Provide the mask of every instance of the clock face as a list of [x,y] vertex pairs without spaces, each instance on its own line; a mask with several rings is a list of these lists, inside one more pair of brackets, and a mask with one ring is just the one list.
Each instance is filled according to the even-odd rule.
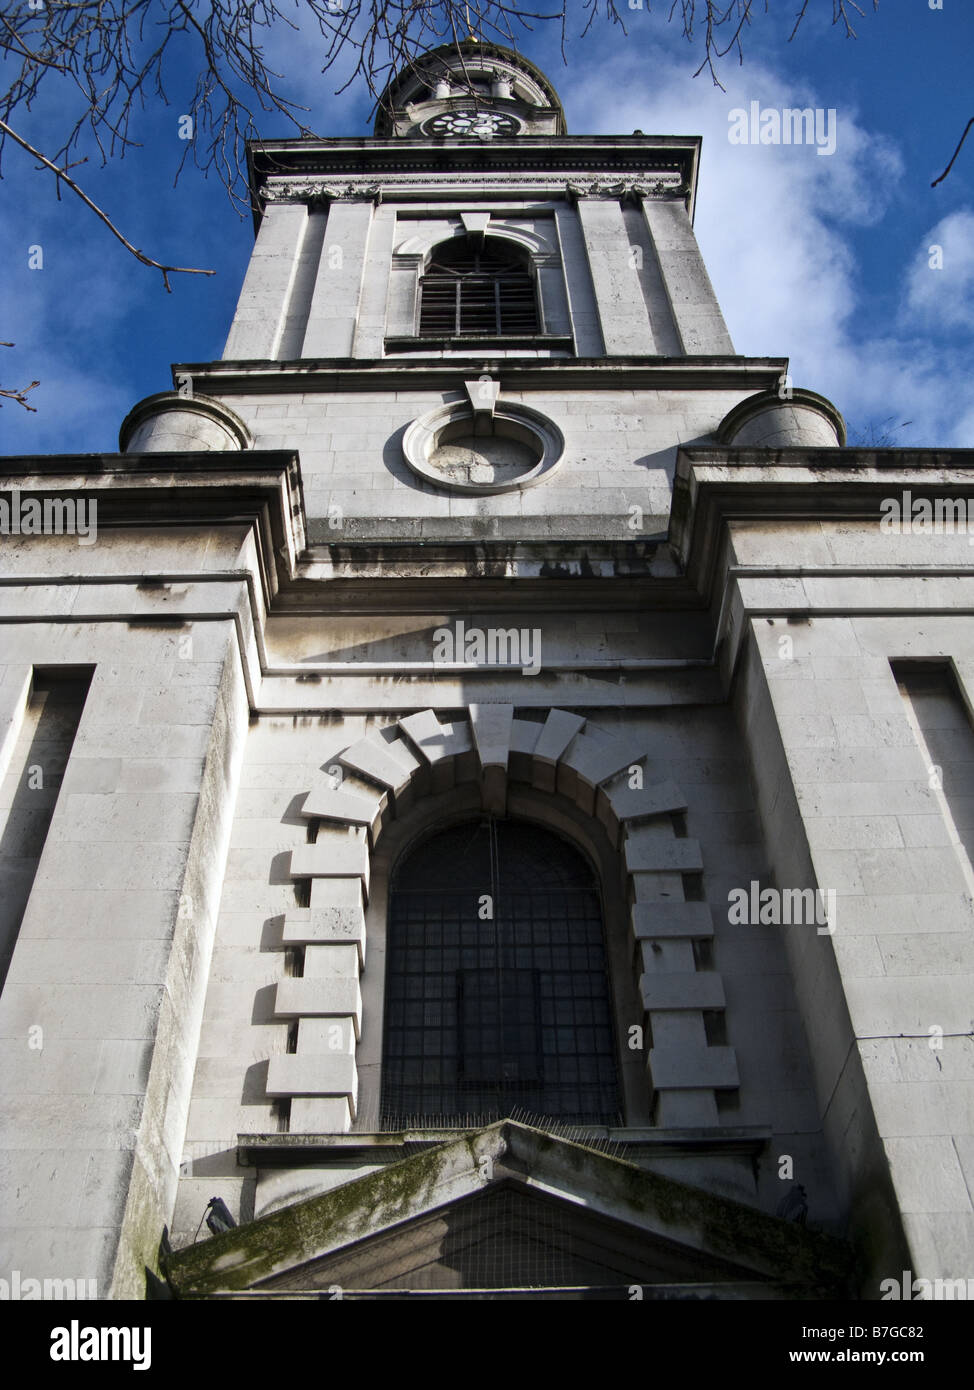
[[515,135],[520,129],[520,123],[513,117],[503,113],[469,110],[445,112],[431,118],[423,127],[424,133],[432,135],[487,138],[499,135]]

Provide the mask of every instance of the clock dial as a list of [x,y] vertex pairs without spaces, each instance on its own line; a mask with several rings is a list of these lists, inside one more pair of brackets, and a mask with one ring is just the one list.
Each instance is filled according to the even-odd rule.
[[427,121],[422,129],[429,135],[488,138],[498,135],[517,135],[521,124],[513,117],[503,113],[470,110],[441,113]]

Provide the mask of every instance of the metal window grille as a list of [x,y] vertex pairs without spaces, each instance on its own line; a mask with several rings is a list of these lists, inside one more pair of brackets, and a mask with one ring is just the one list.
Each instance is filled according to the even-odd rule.
[[530,824],[491,820],[452,828],[425,841],[396,871],[390,899],[382,1096],[383,1128],[481,1123],[519,1111],[582,1124],[618,1124],[621,1114],[600,901],[593,875],[577,851],[557,837]]
[[515,252],[488,240],[478,250],[467,240],[457,239],[438,248],[421,283],[420,336],[441,337],[512,336],[537,333],[539,328],[535,291],[532,277]]

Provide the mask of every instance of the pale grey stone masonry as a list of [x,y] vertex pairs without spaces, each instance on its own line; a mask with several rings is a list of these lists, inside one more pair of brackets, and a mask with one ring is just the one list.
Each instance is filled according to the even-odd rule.
[[370,225],[361,302],[357,317],[353,342],[353,356],[378,359],[384,352],[384,337],[391,270],[392,249],[396,233],[396,209],[387,205],[377,209]]
[[[840,412],[807,389],[778,395],[787,359],[736,357],[692,232],[700,140],[688,137],[570,137],[546,78],[506,56],[528,138],[423,133],[421,122],[463,99],[416,87],[417,109],[380,116],[375,137],[264,142],[249,151],[261,227],[223,359],[174,367],[174,387],[138,402],[122,425],[121,453],[0,460],[0,501],[33,495],[98,501],[98,539],[0,530],[0,831],[11,875],[30,885],[0,1003],[0,1276],[96,1279],[100,1297],[141,1298],[167,1226],[178,1249],[193,1243],[208,1201],[220,1196],[240,1224],[369,1176],[412,1153],[459,1165],[451,1193],[470,1194],[467,1116],[423,1117],[401,1134],[383,1091],[389,910],[399,864],[432,833],[495,816],[543,826],[577,849],[599,884],[617,1097],[583,1137],[694,1189],[694,1211],[744,1203],[727,1229],[806,1251],[836,1236],[855,1297],[875,1298],[885,1277],[969,1278],[974,1257],[974,869],[974,576],[967,530],[889,530],[882,509],[902,492],[974,504],[969,451],[847,449]],[[541,330],[512,332],[501,316],[419,338],[419,295],[427,259],[447,237],[492,235],[517,252],[540,295]],[[24,770],[34,758],[30,685],[36,670],[92,679],[45,836],[25,813]],[[772,900],[830,899],[829,920],[739,919],[732,901]],[[560,1196],[581,1211],[591,1193],[557,1141]],[[704,1295],[753,1297],[765,1287],[745,1280]],[[530,328],[527,276],[517,275],[515,301]],[[783,1224],[804,1190],[806,1230]],[[497,308],[504,288],[485,274],[477,286]]]
[[617,199],[609,198],[579,198],[576,205],[594,285],[600,326],[606,355],[653,355],[658,351],[627,234],[622,209]]
[[642,208],[657,255],[663,282],[684,352],[690,354],[718,353],[732,354],[734,349],[702,258],[684,204],[676,199],[643,198]]
[[353,352],[373,209],[371,200],[334,201],[329,208],[327,224],[312,295],[301,355],[305,357],[351,357]]
[[554,212],[569,301],[569,310],[573,326],[576,352],[581,357],[596,357],[601,355],[605,347],[601,333],[598,306],[585,247],[585,242],[576,210],[567,206],[558,206]]
[[278,354],[291,304],[291,298],[304,239],[309,223],[309,210],[300,203],[268,206],[264,214],[224,352],[223,359],[275,358]]

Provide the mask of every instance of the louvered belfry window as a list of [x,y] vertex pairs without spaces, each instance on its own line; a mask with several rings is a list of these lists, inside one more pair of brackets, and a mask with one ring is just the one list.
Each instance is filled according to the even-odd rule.
[[424,840],[397,868],[391,886],[387,948],[386,1008],[382,1081],[382,1124],[384,1128],[482,1123],[519,1113],[581,1123],[614,1124],[622,1122],[600,897],[594,875],[576,849],[534,824],[491,819],[458,825]]
[[434,252],[421,283],[420,337],[474,337],[517,336],[538,333],[539,327],[533,278],[516,250],[495,239],[487,238],[479,248],[469,238],[458,238],[440,245]]

